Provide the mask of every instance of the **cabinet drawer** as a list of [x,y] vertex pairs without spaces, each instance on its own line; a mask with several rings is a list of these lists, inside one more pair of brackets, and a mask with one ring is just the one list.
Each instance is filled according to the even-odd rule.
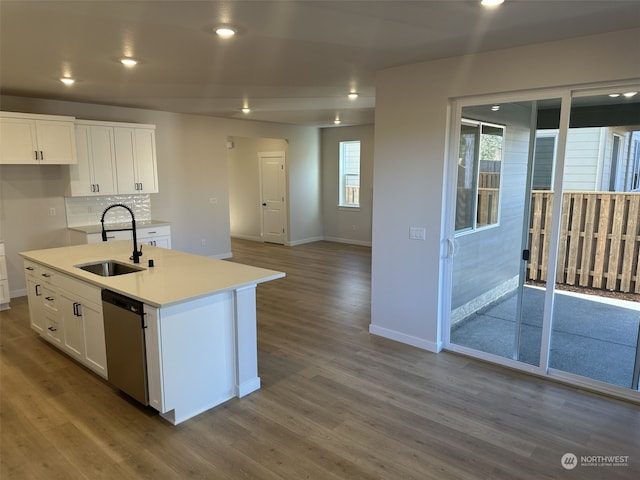
[[137,228],[137,237],[142,237],[167,236],[171,234],[169,225],[160,225],[162,226],[145,227],[141,228]]
[[[127,240],[131,241],[132,237],[131,231],[114,231],[110,232],[107,232],[107,241],[122,240]],[[100,243],[103,241],[102,238],[101,233],[92,233],[87,235],[87,243]]]
[[42,292],[43,304],[46,308],[56,312],[58,308],[57,303],[58,292],[55,290],[45,285],[42,288]]
[[28,277],[34,278],[34,279],[38,277],[40,272],[40,268],[39,265],[35,263],[28,260],[24,260],[25,275]]
[[60,327],[59,322],[54,316],[45,315],[45,339],[46,339],[55,344],[62,345],[62,338],[63,333]]
[[59,275],[57,279],[57,285],[62,289],[68,292],[72,292],[75,296],[79,296],[88,301],[95,304],[95,306],[101,309],[101,290],[100,288],[72,278],[65,275]]

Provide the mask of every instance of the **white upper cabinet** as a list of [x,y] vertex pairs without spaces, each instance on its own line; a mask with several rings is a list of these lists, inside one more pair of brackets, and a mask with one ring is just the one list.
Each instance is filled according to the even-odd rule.
[[78,161],[77,165],[72,165],[69,170],[70,178],[70,188],[72,196],[89,196],[117,194],[116,168],[114,142],[113,128],[109,126],[77,122],[75,128]]
[[25,114],[10,112],[0,112],[0,164],[73,164],[77,162],[74,128],[74,117],[68,117],[45,115]]
[[156,152],[155,145],[155,127],[142,125],[133,127],[115,127],[114,131],[117,173],[118,193],[123,194],[148,193],[158,193]]
[[69,171],[70,179],[70,196],[90,196],[124,194],[157,193],[158,189],[155,137],[155,125],[79,120],[76,123],[75,132],[78,155],[78,164],[70,167]]

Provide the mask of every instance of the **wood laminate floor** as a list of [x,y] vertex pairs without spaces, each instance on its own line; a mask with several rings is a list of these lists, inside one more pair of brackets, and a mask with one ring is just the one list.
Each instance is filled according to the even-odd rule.
[[[1,479],[394,479],[640,479],[640,407],[448,353],[434,354],[370,335],[370,248],[323,242],[291,247],[233,240],[234,261],[283,270],[288,277],[258,286],[258,334],[261,389],[242,399],[233,399],[174,428],[150,409],[143,408],[45,342],[29,329],[26,297],[11,300],[12,310],[0,313],[1,343],[0,375],[1,400]],[[563,469],[560,458],[566,453],[575,453],[579,465],[582,456],[627,455],[628,466],[578,466],[572,470]]]

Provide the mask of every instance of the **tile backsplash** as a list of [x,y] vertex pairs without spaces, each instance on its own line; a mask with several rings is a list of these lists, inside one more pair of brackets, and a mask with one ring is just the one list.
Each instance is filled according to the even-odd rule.
[[[134,195],[118,195],[102,196],[80,197],[66,197],[65,200],[67,223],[67,227],[74,227],[100,224],[101,215],[107,207],[115,203],[123,203],[133,210],[136,221],[140,221],[151,220],[151,209],[150,196],[147,194],[136,194]],[[127,211],[122,208],[109,210],[105,219],[105,223],[111,223],[126,222],[130,221],[130,217]]]

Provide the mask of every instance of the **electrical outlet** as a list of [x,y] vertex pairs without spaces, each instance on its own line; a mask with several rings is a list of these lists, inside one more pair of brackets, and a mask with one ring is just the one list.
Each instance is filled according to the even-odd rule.
[[206,246],[206,239],[203,238],[201,241],[201,246],[204,247]]
[[56,216],[56,209],[54,207],[50,207],[52,208],[49,208],[49,215],[52,216]]
[[409,238],[415,240],[425,240],[426,238],[426,228],[422,227],[410,227],[410,233]]
[[211,204],[217,204],[217,199],[216,197],[213,197],[209,198],[210,205]]

